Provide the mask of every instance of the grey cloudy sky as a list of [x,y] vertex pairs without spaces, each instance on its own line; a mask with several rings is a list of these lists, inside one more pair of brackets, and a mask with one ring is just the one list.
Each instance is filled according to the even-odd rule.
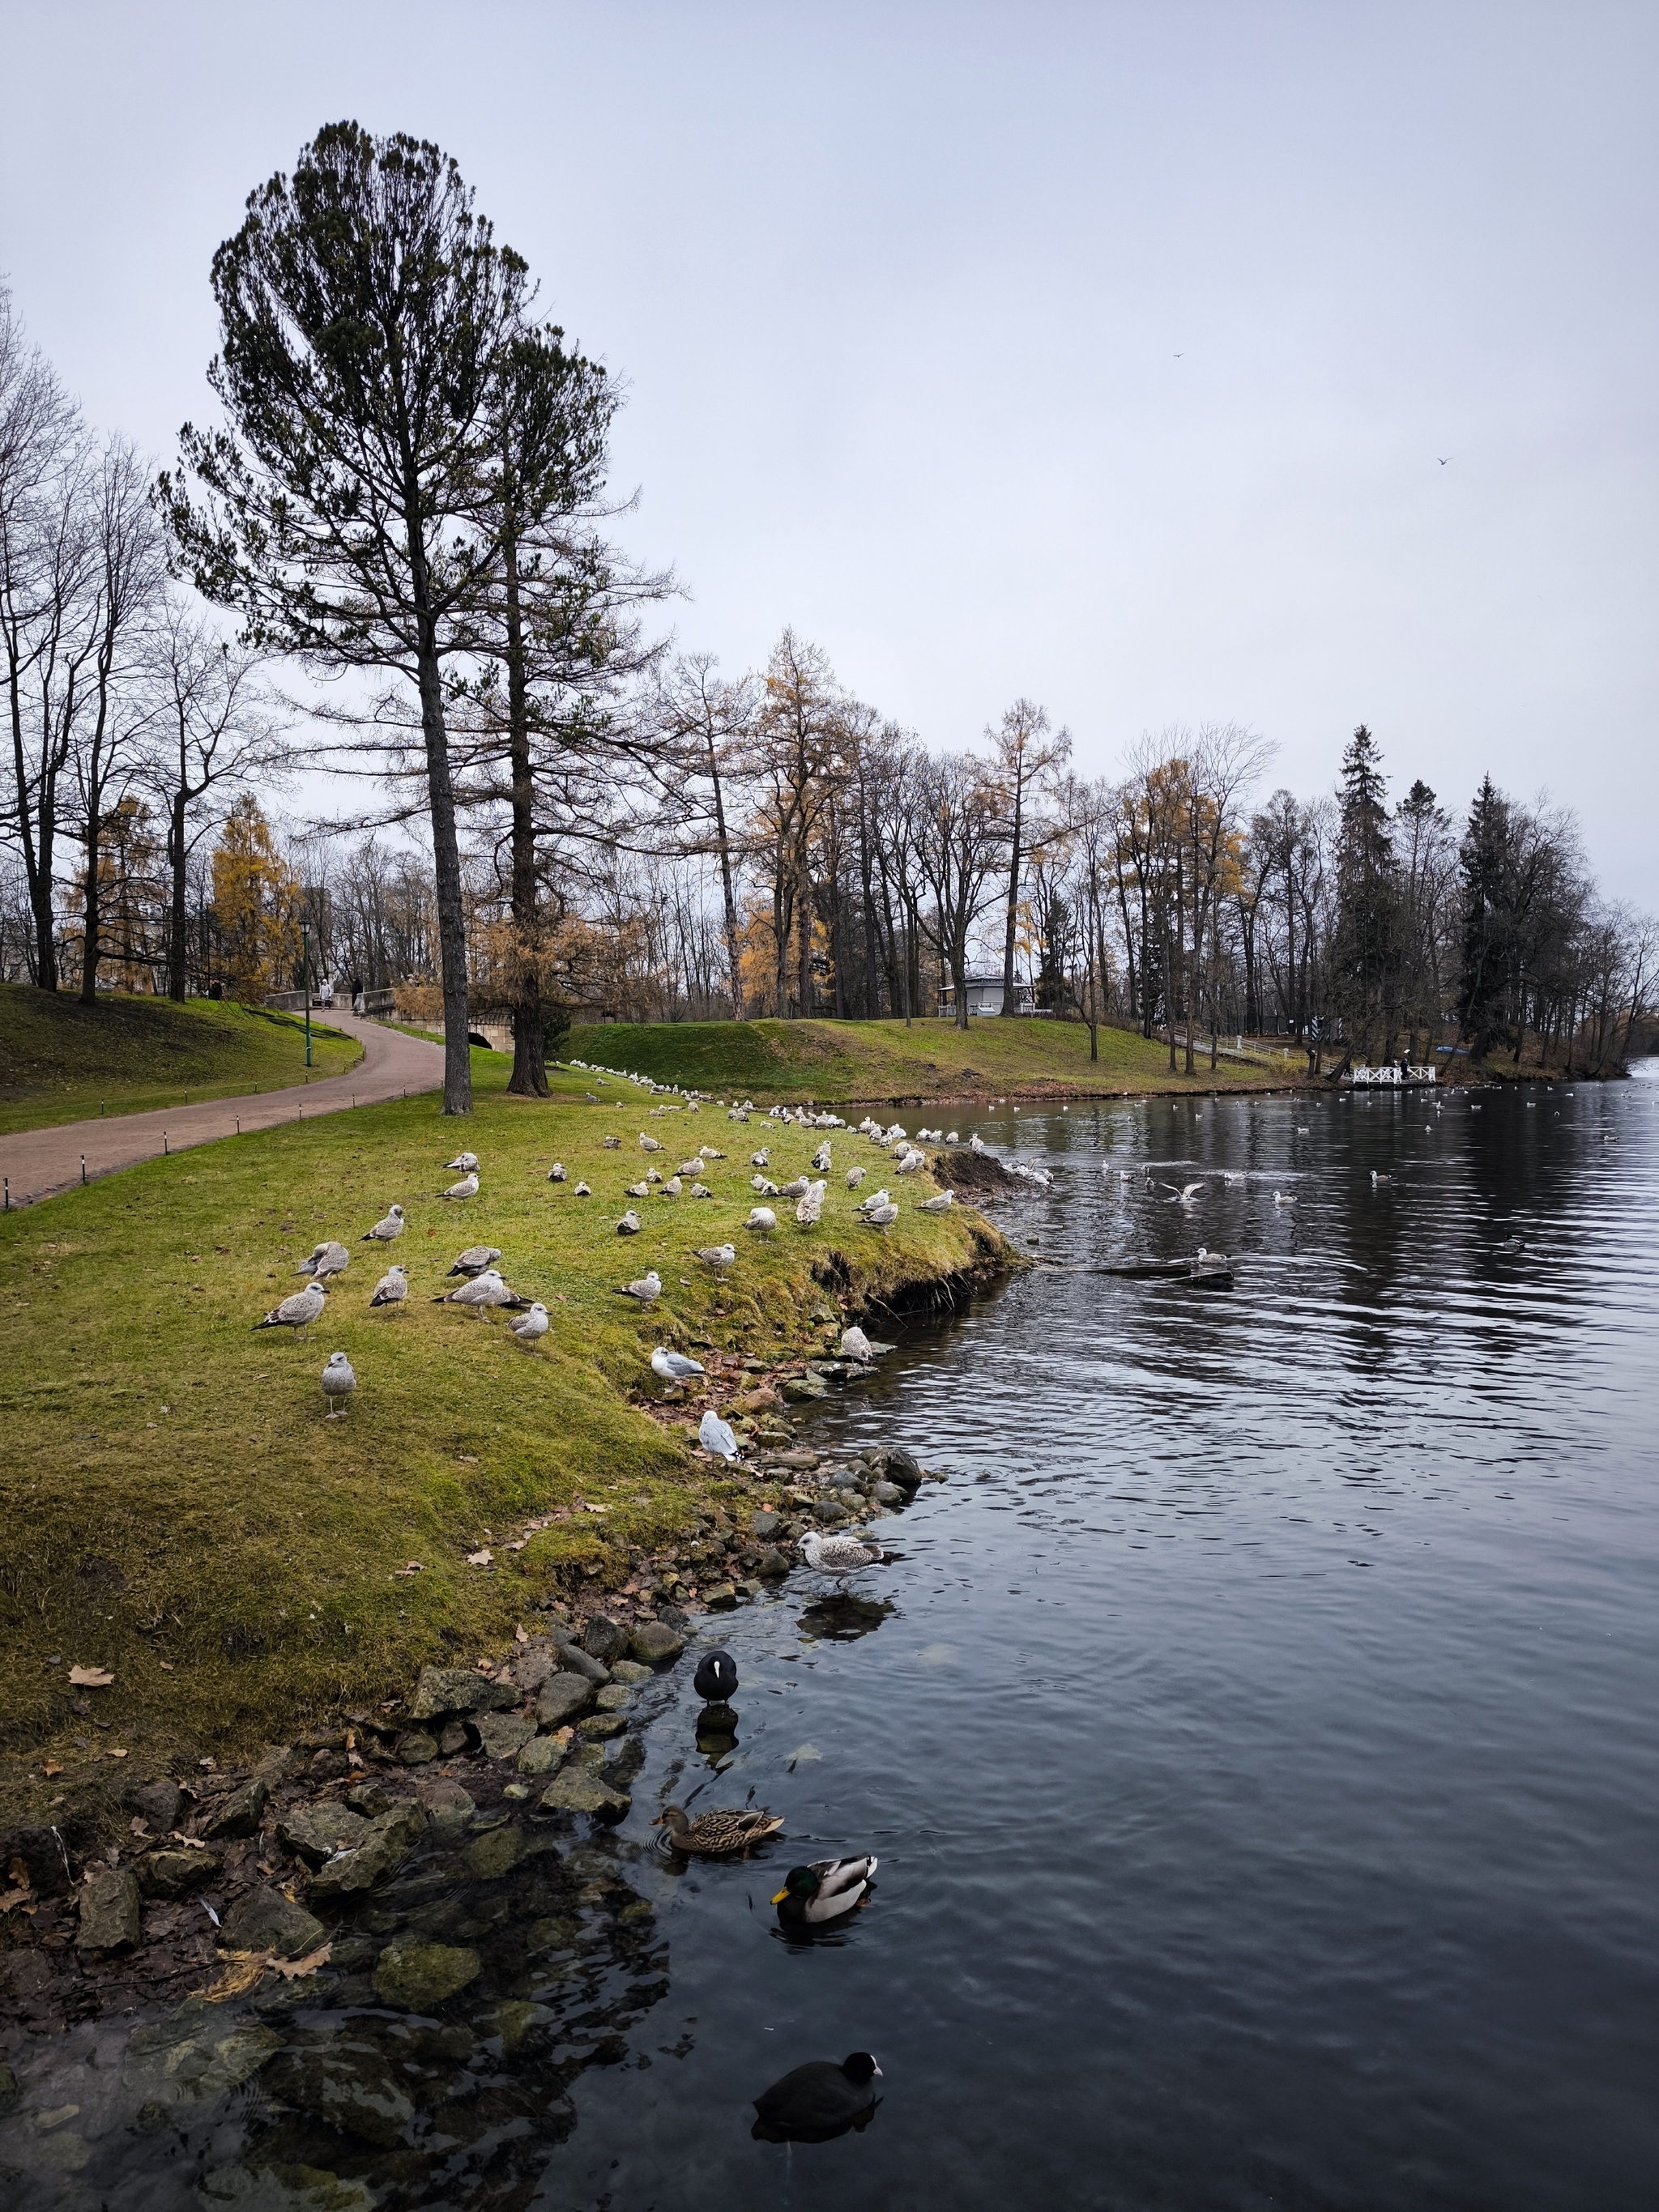
[[618,481],[643,493],[629,541],[688,584],[678,633],[734,669],[759,661],[786,621],[824,646],[845,683],[935,744],[964,744],[1021,692],[1071,726],[1087,768],[1109,769],[1143,730],[1216,718],[1249,721],[1280,744],[1276,777],[1304,791],[1328,786],[1352,724],[1370,721],[1401,787],[1419,773],[1461,807],[1480,772],[1576,805],[1609,890],[1647,902],[1658,804],[1655,245],[1659,12],[1650,5],[1298,4],[653,6],[27,5],[7,0],[0,16],[0,258],[21,313],[97,420],[165,454],[181,420],[203,414],[215,326],[206,270],[250,190],[330,118],[437,138],[542,278],[544,304],[630,385],[616,443]]

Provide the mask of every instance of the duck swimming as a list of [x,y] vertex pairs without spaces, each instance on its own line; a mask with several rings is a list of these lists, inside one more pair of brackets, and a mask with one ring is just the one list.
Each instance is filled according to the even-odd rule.
[[781,1924],[787,1929],[830,1925],[847,1916],[866,1903],[878,1863],[874,1854],[848,1858],[822,1861],[791,1869],[781,1888],[772,1899]]
[[878,2101],[872,2085],[882,2073],[872,2054],[859,2051],[838,2064],[828,2061],[811,2062],[793,2069],[754,2100],[758,2118],[750,2132],[755,2139],[773,2142],[823,2142],[866,2124]]
[[670,1805],[652,1825],[666,1828],[668,1845],[677,1852],[717,1856],[740,1850],[746,1858],[749,1850],[781,1830],[784,1820],[764,1808],[709,1810],[691,1820],[680,1806]]

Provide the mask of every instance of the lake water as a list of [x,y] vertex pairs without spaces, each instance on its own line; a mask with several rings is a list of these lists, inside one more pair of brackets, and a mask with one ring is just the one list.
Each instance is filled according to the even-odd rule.
[[[858,1579],[862,1608],[811,1607],[808,1583],[717,1624],[742,1673],[738,1751],[716,1774],[696,1749],[688,1667],[646,1693],[660,1705],[623,1830],[479,1887],[414,1874],[380,1914],[488,1950],[492,1993],[541,2008],[513,2052],[472,1992],[449,2027],[385,2021],[360,1984],[264,2008],[286,2049],[225,2101],[140,2132],[94,2077],[133,2079],[124,2024],[81,2037],[58,2071],[87,2101],[85,2162],[25,2185],[31,2208],[533,2206],[552,2212],[1066,2208],[1162,2212],[1652,2207],[1659,2167],[1659,1080],[1513,1094],[1158,1101],[956,1119],[1054,1176],[1000,1212],[1039,1264],[952,1322],[911,1323],[877,1380],[814,1418],[811,1442],[902,1441],[951,1479],[880,1531],[900,1557]],[[416,2118],[375,2147],[281,2117],[300,2054],[333,2038],[375,2043]],[[873,2050],[884,2096],[867,2129],[820,2145],[752,2142],[750,2100],[791,2066]],[[786,1942],[767,1902],[790,1863],[857,1849],[881,1855],[876,1900],[833,1941]],[[665,1864],[646,1824],[664,1801],[739,1804],[750,1796],[787,1816],[787,1837],[750,1864]],[[1203,1244],[1243,1256],[1231,1291],[1091,1271]],[[1160,1187],[1202,1181],[1190,1208]]]

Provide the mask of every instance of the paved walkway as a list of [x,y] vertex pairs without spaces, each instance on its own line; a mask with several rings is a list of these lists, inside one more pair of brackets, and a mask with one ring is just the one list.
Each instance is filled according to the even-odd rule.
[[95,1118],[0,1136],[0,1171],[9,1181],[11,1206],[33,1202],[76,1185],[85,1177],[88,1181],[152,1158],[238,1133],[442,1087],[443,1048],[331,1007],[325,1023],[362,1041],[365,1057],[349,1073],[274,1091],[126,1115]]

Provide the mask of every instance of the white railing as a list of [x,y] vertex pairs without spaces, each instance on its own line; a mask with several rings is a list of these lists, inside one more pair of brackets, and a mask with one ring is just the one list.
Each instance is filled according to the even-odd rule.
[[1437,1071],[1433,1066],[1412,1064],[1389,1063],[1375,1067],[1356,1064],[1349,1072],[1349,1079],[1354,1085],[1362,1086],[1432,1084],[1437,1081]]

